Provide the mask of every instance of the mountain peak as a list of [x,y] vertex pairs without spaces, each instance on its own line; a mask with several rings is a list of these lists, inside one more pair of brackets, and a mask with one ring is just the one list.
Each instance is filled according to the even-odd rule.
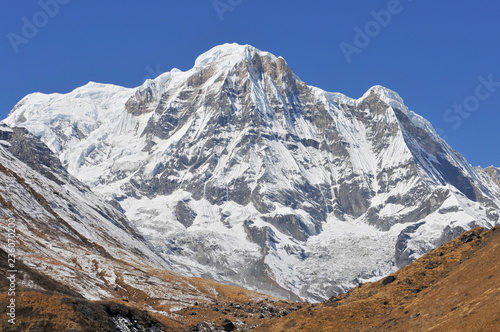
[[236,43],[227,43],[216,46],[198,57],[195,62],[195,67],[204,67],[213,63],[222,64],[226,66],[231,66],[244,60],[250,61],[255,54],[262,56],[267,56],[274,60],[278,58],[269,52],[261,51],[250,45],[240,45]]
[[[287,63],[281,56],[277,57],[270,53],[262,51],[248,44],[242,45],[235,43],[227,43],[216,46],[202,54],[195,60],[195,65],[190,69],[184,72],[174,67],[170,72],[165,72],[154,78],[146,80],[140,88],[158,88],[161,95],[161,89],[166,85],[172,87],[181,85],[190,77],[194,75],[197,76],[201,75],[208,79],[207,72],[215,81],[222,74],[227,73],[239,64],[244,62],[251,63],[255,60],[256,56],[262,58],[266,58],[272,62],[277,62],[282,66]],[[208,85],[214,82],[209,80]]]
[[399,95],[399,94],[387,88],[380,85],[375,85],[368,90],[359,100],[363,100],[368,97],[372,94],[378,95],[381,100],[393,108],[404,111],[408,108],[404,104],[403,99]]
[[421,116],[412,111],[405,105],[403,100],[398,93],[390,89],[380,85],[375,85],[369,89],[361,98],[360,98],[355,102],[359,103],[370,97],[373,94],[377,95],[380,100],[394,109],[402,111],[411,121],[416,127],[426,130],[436,141],[441,141],[440,137],[435,130],[430,122]]

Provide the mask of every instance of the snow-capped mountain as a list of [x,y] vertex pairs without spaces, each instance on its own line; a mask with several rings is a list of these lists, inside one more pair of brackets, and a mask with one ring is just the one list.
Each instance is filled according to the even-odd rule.
[[490,172],[474,168],[437,135],[429,122],[408,109],[396,93],[380,86],[371,87],[359,100],[306,85],[291,70],[284,59],[246,45],[224,44],[200,56],[191,70],[184,72],[174,69],[133,89],[104,84],[90,83],[67,94],[31,94],[19,102],[4,122],[12,126],[22,126],[41,139],[58,157],[67,170],[105,200],[118,202],[127,217],[175,271],[188,275],[206,277],[283,297],[322,300],[347,289],[359,282],[378,278],[391,273],[472,226],[491,227],[499,222],[500,190]]

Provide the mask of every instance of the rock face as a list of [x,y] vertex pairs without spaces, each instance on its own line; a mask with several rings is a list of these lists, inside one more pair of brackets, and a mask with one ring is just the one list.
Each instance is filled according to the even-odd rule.
[[100,197],[118,202],[128,218],[178,273],[206,277],[292,299],[323,300],[362,281],[387,275],[449,239],[456,231],[478,226],[491,227],[499,222],[500,189],[486,172],[472,167],[437,135],[429,122],[406,108],[398,94],[377,85],[357,100],[306,85],[290,69],[284,59],[248,46],[225,44],[200,56],[191,70],[184,72],[175,69],[135,89],[92,83],[64,95],[33,94],[26,97],[14,108],[5,123],[24,127],[49,146],[69,172],[92,188]]
[[500,168],[490,166],[484,169],[484,170],[479,167],[475,168],[479,171],[477,172],[482,172],[482,173],[487,175],[492,182],[497,185],[500,190]]

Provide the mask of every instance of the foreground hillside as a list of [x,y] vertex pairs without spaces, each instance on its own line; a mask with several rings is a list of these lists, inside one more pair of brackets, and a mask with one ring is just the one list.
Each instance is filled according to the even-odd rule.
[[[342,295],[330,299],[320,304],[294,303],[282,301],[239,288],[219,284],[209,280],[183,277],[160,270],[147,271],[152,275],[171,286],[169,298],[151,298],[139,289],[129,286],[122,298],[94,301],[87,300],[66,286],[19,263],[18,269],[23,272],[23,279],[19,281],[17,324],[14,330],[4,318],[0,322],[0,330],[5,331],[231,331],[374,331],[494,331],[500,323],[500,269],[498,253],[500,249],[500,226],[487,231],[476,227],[388,277],[374,283],[363,284]],[[0,312],[4,315],[8,299],[7,294],[8,285],[4,274],[7,269],[5,252],[0,250],[1,279],[0,284]],[[35,284],[39,287],[28,287]]]
[[147,271],[149,280],[144,280],[144,286],[153,291],[165,290],[163,296],[152,297],[139,287],[119,282],[121,297],[95,301],[86,299],[70,287],[55,280],[49,276],[40,273],[21,262],[17,261],[18,278],[16,288],[16,312],[15,326],[9,323],[6,315],[10,298],[8,294],[9,285],[6,273],[8,269],[6,252],[0,249],[0,315],[0,331],[175,331],[194,330],[217,331],[229,326],[239,330],[246,330],[262,321],[261,316],[269,319],[297,309],[302,305],[285,302],[236,287],[224,285],[204,279],[182,277],[162,270]]
[[469,231],[388,277],[377,282],[361,285],[345,294],[333,298],[319,305],[310,305],[281,319],[270,320],[259,327],[258,331],[445,331],[497,331],[500,324],[500,259],[498,255],[500,248],[500,228],[496,227],[488,231],[478,228]]

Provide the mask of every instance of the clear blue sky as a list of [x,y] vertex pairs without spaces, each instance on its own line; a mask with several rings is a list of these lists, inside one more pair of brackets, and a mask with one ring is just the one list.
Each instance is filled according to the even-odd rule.
[[[307,83],[329,91],[337,91],[358,99],[370,86],[380,84],[398,92],[409,108],[422,115],[441,130],[452,147],[464,155],[472,165],[500,165],[500,84],[485,83],[478,77],[500,83],[500,1],[410,0],[352,1],[204,0],[97,1],[93,0],[42,0],[38,1],[4,1],[0,15],[0,119],[4,118],[16,103],[26,94],[38,91],[47,93],[58,92],[65,93],[91,81],[134,87],[140,85],[144,79],[175,67],[184,70],[191,68],[197,56],[216,45],[228,42],[248,44],[284,57],[297,75]],[[368,39],[357,36],[359,30],[368,33]],[[385,10],[379,19],[379,24],[373,14]],[[54,8],[54,1],[63,3]]]

